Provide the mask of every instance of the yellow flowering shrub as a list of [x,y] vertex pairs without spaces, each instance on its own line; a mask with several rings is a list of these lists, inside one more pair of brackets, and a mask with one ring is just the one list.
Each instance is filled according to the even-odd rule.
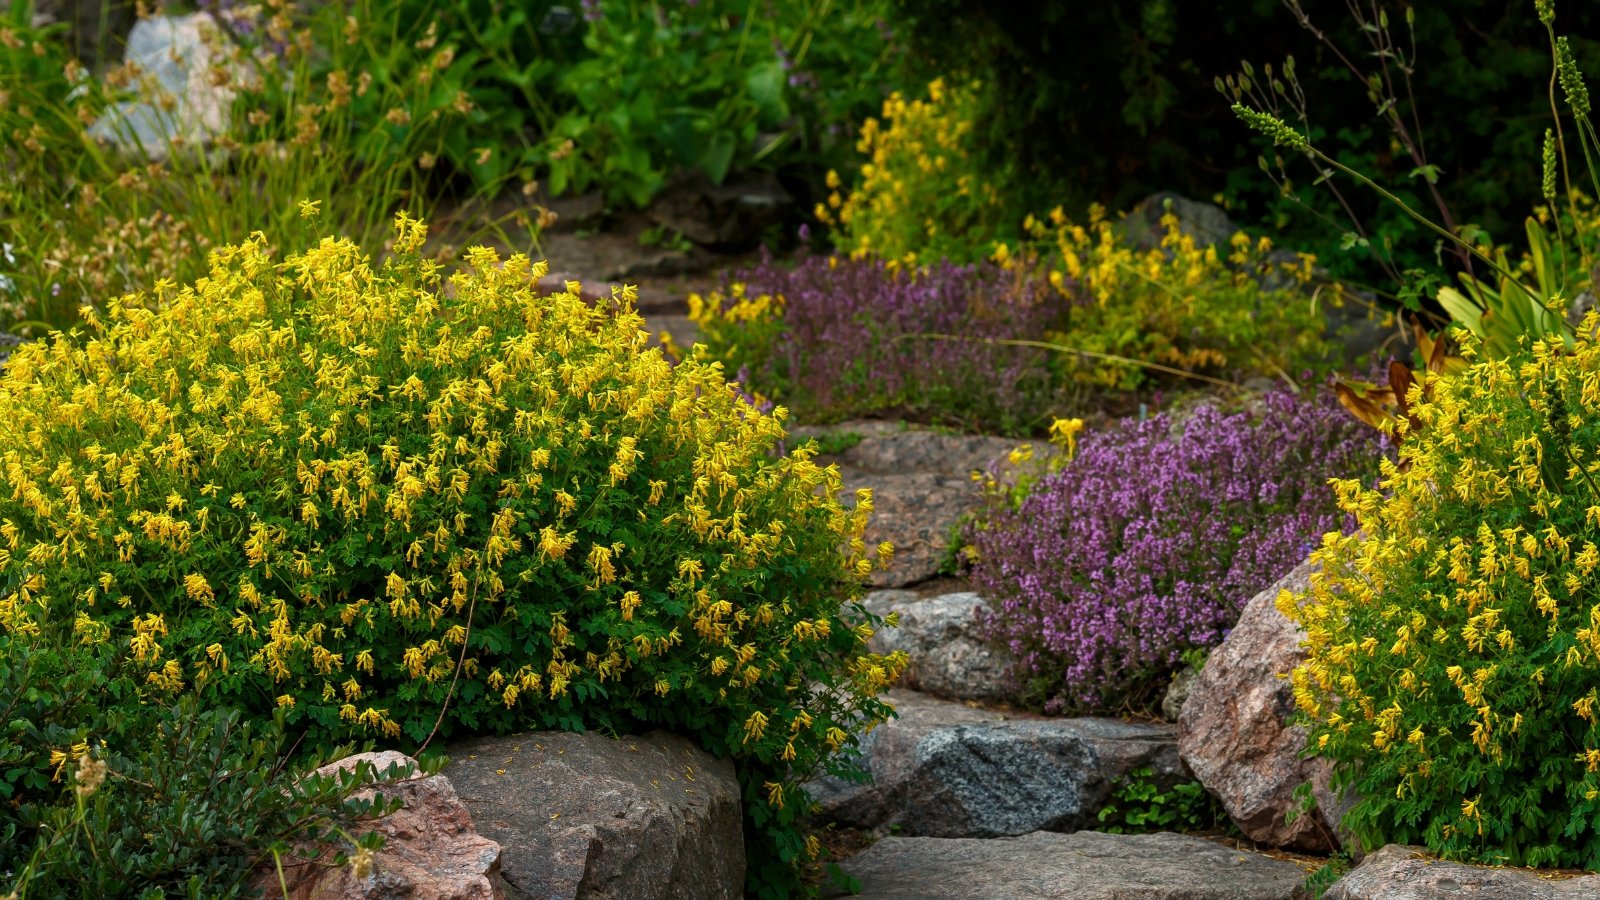
[[908,99],[898,91],[884,101],[881,118],[868,118],[861,127],[856,148],[864,160],[858,171],[858,182],[846,197],[842,180],[835,171],[827,174],[828,197],[815,208],[817,219],[832,227],[838,248],[856,256],[870,254],[893,260],[938,262],[942,257],[963,262],[983,257],[1008,219],[997,184],[1005,183],[998,173],[986,172],[975,155],[974,123],[980,100],[978,85],[947,85],[942,78],[929,83],[927,99]]
[[800,782],[890,711],[879,698],[905,661],[866,652],[873,621],[854,602],[876,554],[861,542],[871,495],[849,510],[836,500],[841,478],[802,450],[778,456],[784,413],[763,414],[736,395],[716,365],[695,354],[675,365],[649,346],[629,291],[596,309],[570,290],[544,297],[534,287],[546,266],[481,248],[466,253],[467,269],[449,277],[418,255],[426,230],[401,214],[391,259],[376,265],[351,241],[330,239],[279,262],[263,236],[213,252],[208,276],[111,301],[104,315],[85,309],[86,333],[28,345],[14,354],[0,379],[0,628],[14,634],[74,628],[81,641],[125,641],[151,697],[184,691],[267,718],[277,711],[321,741],[365,737],[412,748],[434,735],[522,728],[671,728],[738,762],[753,830],[751,877],[780,896],[811,849],[794,824],[806,805]]
[[1594,589],[1600,558],[1600,399],[1600,314],[1589,314],[1572,349],[1537,341],[1509,358],[1491,358],[1469,337],[1463,349],[1472,364],[1454,376],[1428,372],[1426,389],[1413,386],[1398,466],[1385,460],[1383,482],[1369,490],[1352,481],[1337,484],[1342,506],[1360,523],[1358,533],[1328,536],[1315,555],[1322,568],[1302,597],[1284,592],[1277,605],[1306,629],[1307,661],[1292,674],[1296,701],[1310,730],[1311,750],[1336,762],[1337,782],[1358,798],[1345,823],[1365,842],[1422,843],[1448,856],[1514,864],[1600,868],[1600,612]]
[[1016,254],[1002,242],[992,257],[1004,266],[1039,266],[1061,299],[1066,324],[1051,339],[1082,354],[1068,363],[1072,378],[1111,387],[1133,388],[1155,370],[1125,363],[1126,358],[1182,370],[1219,375],[1253,373],[1298,380],[1303,369],[1323,370],[1330,362],[1323,317],[1311,300],[1314,257],[1297,253],[1292,261],[1273,256],[1270,239],[1236,231],[1227,245],[1204,246],[1182,230],[1178,218],[1169,211],[1161,217],[1162,236],[1158,247],[1136,249],[1102,207],[1092,206],[1086,227],[1071,222],[1059,206],[1044,220],[1031,217],[1023,224],[1029,240]]

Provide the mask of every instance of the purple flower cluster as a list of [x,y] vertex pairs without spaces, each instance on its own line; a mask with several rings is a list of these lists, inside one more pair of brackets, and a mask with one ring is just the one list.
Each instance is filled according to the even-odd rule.
[[1163,414],[1084,436],[1074,461],[1037,481],[1017,504],[995,490],[988,520],[970,527],[967,537],[975,552],[972,579],[994,608],[983,624],[990,638],[1014,656],[1013,674],[1022,698],[1051,712],[1149,708],[1186,650],[1215,647],[1233,626],[1245,602],[1305,559],[1324,532],[1346,527],[1327,482],[1331,477],[1371,477],[1388,441],[1344,412],[1328,394],[1308,403],[1285,391],[1266,394],[1255,409],[1233,415],[1206,404],[1180,420]]
[[748,365],[752,389],[788,404],[806,422],[856,415],[890,415],[973,428],[1018,432],[1037,427],[1053,383],[1044,350],[995,343],[1004,339],[1034,338],[1045,332],[1057,313],[1046,290],[996,266],[940,264],[913,270],[876,260],[809,257],[792,266],[769,259],[734,278],[747,284],[749,295],[770,294],[783,297],[782,322],[758,357],[730,361]]

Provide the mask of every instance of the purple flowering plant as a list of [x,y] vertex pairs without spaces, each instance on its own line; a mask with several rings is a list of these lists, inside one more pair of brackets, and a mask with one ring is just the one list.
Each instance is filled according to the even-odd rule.
[[1186,652],[1217,646],[1237,620],[1243,603],[1305,559],[1324,533],[1346,527],[1328,479],[1373,476],[1388,439],[1346,414],[1327,391],[1308,401],[1286,390],[1275,390],[1239,413],[1207,401],[1184,416],[1160,413],[1143,421],[1130,419],[1083,438],[1071,460],[1020,489],[989,479],[987,514],[967,527],[965,552],[976,588],[992,601],[982,625],[989,639],[1012,654],[1015,686],[1022,701],[1051,713],[1145,710],[1153,706]]
[[1047,351],[1002,342],[1042,335],[1060,312],[1038,283],[990,264],[958,265],[949,262],[914,268],[874,259],[810,257],[793,264],[768,259],[731,277],[719,292],[690,298],[690,313],[701,330],[700,342],[753,392],[786,404],[802,422],[823,422],[858,415],[895,416],[976,430],[1030,433],[1048,422],[1055,387]]

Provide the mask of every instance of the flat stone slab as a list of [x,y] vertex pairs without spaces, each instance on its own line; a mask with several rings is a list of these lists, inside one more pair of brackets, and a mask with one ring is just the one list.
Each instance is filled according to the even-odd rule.
[[451,746],[446,771],[481,833],[502,846],[501,867],[507,900],[736,900],[743,896],[745,868],[741,796],[731,762],[714,758],[681,737],[660,732],[616,739],[596,733],[536,732],[513,736],[476,738]]
[[[844,483],[844,501],[852,504],[854,491],[865,486],[873,490],[874,512],[865,536],[869,548],[887,540],[895,546],[894,563],[886,570],[875,570],[872,577],[875,588],[903,587],[931,579],[939,573],[952,532],[962,516],[979,508],[983,493],[971,474],[1005,458],[1021,441],[990,436],[945,434],[879,422],[850,422],[822,429],[795,429],[798,438],[829,433],[855,433],[864,437],[859,443],[840,454],[823,461],[838,463]],[[1043,449],[1042,442],[1035,442],[1037,451]]]
[[859,900],[1158,900],[1292,900],[1306,874],[1298,865],[1199,838],[1175,834],[1115,835],[1093,832],[1062,834],[1040,832],[1019,837],[994,839],[886,838],[842,864],[844,871],[860,881]]
[[1498,868],[1443,861],[1429,855],[1420,847],[1391,844],[1368,856],[1353,870],[1328,889],[1323,900],[1503,900],[1600,900],[1600,874],[1572,877],[1555,877],[1525,869]]
[[1151,767],[1158,782],[1174,783],[1187,776],[1177,753],[1175,729],[1163,724],[1127,723],[1116,719],[1015,717],[896,688],[887,695],[900,716],[878,726],[863,739],[862,757],[874,780],[869,784],[856,784],[825,777],[807,785],[822,818],[850,827],[874,829],[898,826],[902,834],[943,837],[992,837],[1024,834],[1039,830],[1070,830],[1091,825],[1117,779],[1138,768]]

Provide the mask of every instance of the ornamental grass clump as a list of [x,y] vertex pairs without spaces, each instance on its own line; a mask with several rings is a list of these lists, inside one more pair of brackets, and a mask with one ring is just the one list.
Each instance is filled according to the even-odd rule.
[[450,734],[530,728],[673,729],[738,762],[749,821],[752,887],[778,897],[793,889],[799,866],[818,850],[795,827],[806,806],[800,782],[890,711],[877,696],[896,679],[904,659],[867,653],[872,620],[853,602],[874,562],[862,539],[871,495],[849,510],[838,502],[839,474],[814,464],[805,448],[778,455],[784,411],[764,414],[736,395],[717,366],[696,355],[674,365],[650,347],[629,291],[597,309],[570,290],[544,297],[534,287],[546,267],[480,247],[466,253],[467,269],[448,278],[418,255],[426,230],[401,213],[390,259],[375,265],[352,241],[330,239],[280,262],[263,236],[213,252],[209,275],[181,289],[168,283],[85,312],[86,333],[20,347],[0,376],[0,629],[74,631],[81,640],[126,642],[148,698],[186,693],[308,730],[314,744],[352,737],[414,748]]
[[[1323,534],[1343,523],[1327,481],[1330,475],[1353,477],[1375,470],[1384,439],[1347,416],[1329,396],[1308,402],[1282,390],[1265,395],[1254,409],[1229,414],[1214,404],[1201,405],[1184,418],[1158,414],[1145,421],[1130,420],[1082,438],[1070,460],[1021,490],[989,480],[987,515],[966,532],[974,582],[994,607],[984,624],[991,640],[1013,654],[1013,675],[1022,700],[1050,712],[1139,710],[1153,707],[1186,652],[1217,646],[1236,621],[1243,603],[1305,558]],[[1075,429],[1056,428],[1070,448]]]
[[1412,387],[1398,465],[1385,463],[1379,485],[1339,484],[1340,504],[1360,525],[1356,533],[1330,536],[1315,556],[1323,568],[1303,596],[1281,595],[1278,608],[1305,627],[1307,661],[1293,673],[1294,691],[1314,752],[1335,762],[1336,785],[1355,797],[1345,823],[1368,847],[1386,841],[1422,844],[1445,856],[1512,865],[1600,868],[1600,613],[1593,586],[1600,553],[1600,348],[1594,336],[1600,316],[1588,314],[1570,348],[1537,340],[1509,358],[1490,358],[1471,337],[1462,348],[1473,365],[1454,375],[1426,374],[1426,387]]
[[810,257],[791,267],[769,261],[738,274],[722,291],[689,297],[690,312],[708,352],[742,377],[749,389],[787,404],[803,421],[818,422],[865,415],[890,415],[970,429],[1025,433],[1048,421],[1053,390],[1048,351],[1004,342],[1041,335],[1054,315],[1041,283],[988,264],[909,267],[870,258],[849,259]]

